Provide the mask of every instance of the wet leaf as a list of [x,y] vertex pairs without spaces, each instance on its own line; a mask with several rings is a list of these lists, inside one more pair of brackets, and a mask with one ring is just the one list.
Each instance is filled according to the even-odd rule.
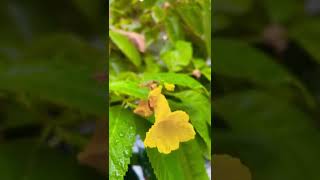
[[132,152],[133,145],[135,141],[136,137],[136,129],[134,121],[137,120],[135,115],[130,111],[119,106],[109,107],[109,178],[116,180],[121,180],[127,171],[128,169],[128,164],[130,163],[130,159]]
[[204,166],[204,160],[200,153],[197,153],[200,151],[197,144],[194,140],[186,143],[183,143],[179,149],[167,155],[161,154],[157,150],[153,149],[148,149],[147,152],[149,159],[156,176],[158,180],[195,180],[193,179],[202,180],[208,180],[208,176],[206,173]]

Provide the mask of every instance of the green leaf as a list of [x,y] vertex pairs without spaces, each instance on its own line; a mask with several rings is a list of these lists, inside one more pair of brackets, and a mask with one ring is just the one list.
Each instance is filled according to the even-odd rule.
[[128,164],[130,163],[130,159],[132,152],[132,148],[135,141],[136,133],[136,129],[134,121],[137,120],[135,115],[131,112],[119,106],[110,107],[109,112],[109,167],[109,178],[116,180],[121,180],[126,173],[128,169]]
[[182,102],[183,103],[177,103],[173,104],[175,108],[185,111],[189,114],[191,122],[198,134],[202,137],[206,144],[208,148],[209,152],[211,152],[211,137],[209,133],[209,128],[208,123],[211,127],[211,105],[209,99],[203,95],[199,93],[194,91],[189,90],[173,94],[175,96],[179,98]]
[[151,80],[160,81],[177,85],[184,87],[187,87],[191,89],[204,89],[204,88],[201,83],[200,83],[191,77],[185,74],[173,73],[145,73],[142,78],[144,82],[145,81],[149,81]]
[[158,180],[195,180],[193,179],[202,180],[208,180],[208,176],[205,169],[204,165],[205,165],[203,157],[201,156],[200,149],[196,141],[193,140],[189,142],[182,143],[178,150],[174,151],[167,155],[159,153],[156,149],[147,149],[147,153],[151,164],[156,176]]
[[320,64],[320,50],[319,52],[320,44],[319,32],[320,30],[320,24],[319,20],[315,19],[316,20],[311,20],[305,21],[301,23],[298,23],[290,29],[290,36],[303,48],[311,55],[316,62]]
[[108,57],[109,70],[109,80],[117,80],[121,74],[126,73],[128,74],[128,72],[135,74],[136,67],[132,63],[128,63],[128,62],[123,60],[120,54],[113,54]]
[[183,69],[183,67],[187,66],[190,62],[192,58],[192,48],[191,43],[190,43],[183,41],[177,41],[175,44],[174,49],[170,50],[167,51],[162,54],[161,53],[161,58],[165,63],[170,71],[175,71],[173,72],[179,71]]
[[211,68],[209,67],[205,67],[207,68],[203,68],[201,71],[202,74],[210,81],[211,81]]
[[318,141],[319,137],[319,133],[310,117],[293,104],[284,101],[267,93],[260,91],[252,90],[230,94],[215,100],[215,106],[214,111],[225,120],[230,127],[231,132],[229,133],[215,131],[216,152],[232,154],[237,155],[250,169],[254,179],[261,180],[268,180],[270,179],[279,180],[288,178],[293,180],[306,179],[316,180],[319,176],[317,169],[320,159],[319,151],[320,147]]
[[178,93],[174,93],[173,95],[181,99],[182,103],[187,106],[193,109],[194,110],[198,109],[198,111],[197,115],[194,115],[194,117],[199,117],[197,118],[202,120],[201,121],[207,122],[210,126],[211,124],[211,108],[210,99],[207,97],[198,92],[190,90],[186,90],[188,91],[183,91]]
[[187,3],[181,3],[177,4],[175,8],[184,24],[187,28],[186,30],[191,32],[196,36],[203,41],[205,46],[202,47],[206,49],[207,57],[211,57],[211,23],[207,23],[212,21],[211,20],[211,4],[209,0],[202,0],[197,2],[195,1],[190,1]]
[[[202,16],[201,12],[202,10],[198,4],[194,3],[181,3],[176,7],[179,14],[182,19],[187,25],[194,33],[196,35],[200,37],[204,33],[202,21],[203,19],[201,18]],[[207,25],[208,24],[210,24],[208,22],[212,22],[207,20]]]
[[211,67],[207,65],[205,61],[202,59],[194,59],[193,62],[195,69],[197,69],[201,71],[201,75],[202,73],[210,82],[211,80]]
[[195,68],[196,69],[200,69],[206,67],[207,65],[205,61],[206,60],[200,59],[195,59],[192,61]]
[[88,67],[84,67],[74,68],[74,64],[63,61],[58,62],[40,61],[41,62],[17,63],[11,63],[10,65],[5,63],[0,63],[0,90],[3,90],[20,94],[27,94],[34,98],[36,98],[73,109],[83,111],[81,112],[97,115],[104,115],[106,103],[105,83],[100,83],[94,79],[95,71]]
[[[157,23],[162,22],[165,18],[164,10],[160,7],[159,6],[156,6],[152,7],[152,16],[153,20]],[[171,22],[166,22],[169,23]]]
[[109,91],[112,92],[127,95],[138,98],[142,99],[146,99],[148,95],[148,90],[147,88],[139,87],[139,85],[137,82],[127,81],[114,81],[109,83]]
[[203,35],[204,35],[202,39],[203,39],[206,45],[207,53],[207,58],[208,56],[211,60],[212,40],[212,31],[211,27],[212,27],[211,23],[207,23],[210,22],[212,22],[212,18],[211,17],[212,13],[211,8],[211,1],[207,0],[204,1],[207,3],[204,3],[202,8],[203,10],[201,11],[202,15],[202,17]]
[[145,72],[152,73],[156,73],[160,71],[160,69],[159,64],[158,64],[153,56],[149,55],[150,56],[146,56],[144,60],[146,65],[146,69]]
[[181,24],[178,17],[170,11],[169,12],[165,18],[165,29],[169,39],[171,43],[173,43],[179,40],[183,40],[184,38],[184,34],[182,29]]
[[144,0],[143,3],[143,8],[149,8],[154,7],[154,6],[157,1],[153,0]]
[[109,33],[109,35],[111,39],[117,46],[126,56],[135,66],[139,67],[141,63],[141,60],[140,55],[137,49],[131,41],[125,36],[121,34],[110,30]]
[[104,177],[98,174],[95,170],[79,165],[75,157],[70,156],[65,153],[49,148],[41,144],[37,144],[34,140],[22,140],[18,141],[13,141],[9,143],[1,143],[0,148],[0,171],[2,179],[11,180],[58,180],[71,180],[69,179],[85,180],[93,178],[94,179],[103,179]]

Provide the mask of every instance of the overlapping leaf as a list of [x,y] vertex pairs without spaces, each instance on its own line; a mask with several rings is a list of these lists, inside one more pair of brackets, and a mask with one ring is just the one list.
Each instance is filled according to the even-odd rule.
[[139,67],[141,63],[141,58],[139,53],[137,49],[131,41],[125,36],[121,34],[114,31],[109,31],[109,35],[111,39],[117,46],[127,57],[135,66]]
[[109,91],[120,94],[129,95],[133,97],[134,97],[142,99],[146,99],[146,98],[148,94],[148,89],[144,87],[140,87],[138,83],[137,82],[127,81],[117,81],[113,82],[110,82],[109,85]]

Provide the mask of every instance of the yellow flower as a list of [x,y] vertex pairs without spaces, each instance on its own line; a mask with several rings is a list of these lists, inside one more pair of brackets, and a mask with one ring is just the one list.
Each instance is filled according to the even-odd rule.
[[164,83],[165,89],[169,91],[174,91],[175,87],[175,85],[174,84]]
[[169,105],[164,95],[161,94],[161,87],[159,87],[150,92],[149,96],[149,100],[152,99],[153,106],[155,114],[155,124],[151,127],[147,133],[144,142],[144,146],[152,148],[157,147],[160,153],[169,154],[170,152],[179,148],[179,143],[188,141],[195,138],[195,132],[192,125],[188,122],[189,120],[189,116],[186,112],[182,111],[177,111],[171,112]]

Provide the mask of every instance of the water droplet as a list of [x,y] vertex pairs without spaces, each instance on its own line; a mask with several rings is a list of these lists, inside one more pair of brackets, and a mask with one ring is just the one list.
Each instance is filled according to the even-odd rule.
[[117,177],[121,176],[120,175],[118,171],[115,171],[116,178]]
[[122,160],[119,161],[119,162],[122,167],[125,165],[125,162]]

